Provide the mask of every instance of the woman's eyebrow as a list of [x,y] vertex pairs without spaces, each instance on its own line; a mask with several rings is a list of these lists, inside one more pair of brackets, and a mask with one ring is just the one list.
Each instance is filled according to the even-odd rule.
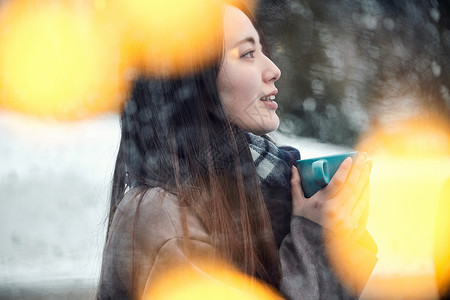
[[254,45],[256,44],[255,39],[252,37],[248,37],[246,38],[241,40],[236,43],[233,48],[235,48],[242,44],[249,42],[253,44]]

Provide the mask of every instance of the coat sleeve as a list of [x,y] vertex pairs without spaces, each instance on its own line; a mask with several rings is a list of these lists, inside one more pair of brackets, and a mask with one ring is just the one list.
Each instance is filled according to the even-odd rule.
[[318,224],[300,216],[292,216],[290,232],[284,239],[279,250],[282,271],[281,292],[289,299],[357,299],[364,287],[377,261],[376,254],[358,244],[351,241],[343,241],[338,245],[325,247],[323,227]]

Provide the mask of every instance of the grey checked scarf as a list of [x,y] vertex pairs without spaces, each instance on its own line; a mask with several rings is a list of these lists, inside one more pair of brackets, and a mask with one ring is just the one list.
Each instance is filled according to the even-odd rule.
[[262,192],[267,208],[271,218],[272,227],[278,247],[284,238],[289,232],[292,209],[291,195],[290,190],[291,167],[300,157],[299,151],[295,148],[286,146],[278,147],[271,141],[268,138],[255,135],[251,133],[246,133],[247,138],[252,156],[260,182]]

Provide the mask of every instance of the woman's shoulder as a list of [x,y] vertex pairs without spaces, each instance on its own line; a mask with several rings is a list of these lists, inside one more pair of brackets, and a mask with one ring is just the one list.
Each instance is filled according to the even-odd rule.
[[100,298],[131,298],[132,290],[136,290],[138,295],[142,294],[148,282],[165,272],[168,268],[173,267],[182,262],[186,262],[186,258],[183,252],[183,230],[181,218],[181,211],[185,212],[186,221],[189,237],[194,247],[192,253],[199,255],[206,255],[212,251],[206,231],[199,220],[189,209],[182,209],[178,204],[177,196],[160,188],[133,188],[128,191],[116,209],[109,231],[103,254],[103,259],[99,290]]
[[[130,298],[136,283],[138,287],[138,294],[146,284],[147,277],[151,272],[161,250],[181,237],[181,226],[175,221],[178,215],[176,207],[177,197],[159,188],[148,188],[141,187],[128,190],[119,204],[114,214],[105,245],[104,249],[99,291],[100,298]],[[133,282],[137,278],[138,282]]]
[[[113,221],[112,227],[128,228],[132,225],[135,235],[140,233],[145,237],[155,239],[161,239],[165,240],[173,238],[179,238],[183,237],[181,208],[178,204],[178,197],[174,194],[161,188],[136,187],[127,191],[123,199],[117,208]],[[191,238],[204,240],[208,239],[206,233],[200,221],[191,210],[187,208],[184,211],[186,222]]]
[[168,235],[176,237],[178,231],[172,223],[170,219],[176,219],[177,212],[176,205],[177,200],[176,196],[160,188],[135,187],[127,191],[116,209],[110,229],[119,228],[130,228],[131,224],[134,232],[147,231],[146,235],[156,230],[159,234],[164,233]]
[[152,188],[146,187],[135,187],[128,190],[125,194],[116,211],[121,214],[134,217],[137,214],[144,214],[147,218],[152,217],[165,217],[169,214],[173,214],[175,212],[177,204],[177,196],[159,187]]

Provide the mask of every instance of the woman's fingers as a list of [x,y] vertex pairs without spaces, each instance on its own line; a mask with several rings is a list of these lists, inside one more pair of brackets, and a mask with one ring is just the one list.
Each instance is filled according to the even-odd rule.
[[352,217],[353,221],[352,226],[355,226],[353,231],[351,232],[350,237],[353,240],[358,240],[366,229],[369,213],[369,199],[370,189],[369,184],[363,189],[363,191],[360,198],[357,202],[357,204],[352,212]]
[[362,218],[366,210],[369,206],[370,190],[370,185],[368,182],[363,189],[362,193],[361,194],[358,198],[352,210],[351,211],[351,215],[353,220],[353,224],[358,225],[359,225],[361,221],[365,221]]
[[291,186],[291,190],[293,210],[293,214],[295,215],[299,215],[302,213],[300,212],[301,206],[301,202],[305,200],[304,194],[302,189],[301,186],[301,180],[297,169],[294,165],[291,168],[291,180],[290,182]]
[[[363,171],[365,160],[366,162],[366,154],[364,153],[360,153],[357,157],[353,165],[352,166],[350,173],[348,174],[346,182],[342,189],[341,193],[345,199],[352,199],[351,195],[354,195],[358,188],[358,184]],[[358,196],[360,195],[355,195]]]
[[337,194],[342,187],[346,181],[348,175],[352,167],[352,158],[348,156],[341,164],[339,168],[330,181],[328,185],[324,188],[325,192],[330,196],[328,197],[332,197]]
[[295,166],[292,166],[291,169],[291,182],[290,180],[291,186],[291,190],[292,196],[296,198],[300,197],[304,197],[304,194],[301,187],[301,181],[298,170],[297,169]]
[[366,208],[362,214],[358,222],[358,227],[364,227],[364,229],[367,225],[368,220],[369,216],[369,209],[370,205],[367,205]]
[[[349,177],[349,181],[354,180],[357,182],[348,183],[349,185],[348,190],[343,188],[343,195],[347,199],[344,204],[348,210],[352,210],[357,203],[354,202],[359,200],[363,190],[369,182],[372,165],[372,161],[368,160],[363,163],[362,170],[359,174],[359,178],[356,176],[354,178],[350,178],[350,176],[358,175],[358,171],[356,169],[352,169],[351,174]],[[359,165],[357,166],[354,167],[360,167]]]
[[371,160],[367,160],[364,164],[362,172],[357,186],[356,193],[357,195],[361,194],[362,191],[365,186],[369,180],[370,175],[372,167],[372,162]]
[[369,201],[369,197],[370,189],[368,184],[363,190],[362,194],[356,202],[356,204],[352,211],[348,211],[345,209],[340,209],[336,206],[335,210],[340,212],[340,213],[331,218],[327,219],[327,225],[338,233],[341,238],[345,238],[358,239],[364,231],[366,222],[365,218],[366,212],[368,216]]
[[331,189],[324,191],[328,196],[327,204],[324,210],[325,221],[340,232],[347,237],[351,235],[359,236],[364,229],[367,221],[370,189],[369,179],[372,165],[372,161],[366,161],[366,153],[360,153],[353,162],[349,157],[342,163],[329,185]]

